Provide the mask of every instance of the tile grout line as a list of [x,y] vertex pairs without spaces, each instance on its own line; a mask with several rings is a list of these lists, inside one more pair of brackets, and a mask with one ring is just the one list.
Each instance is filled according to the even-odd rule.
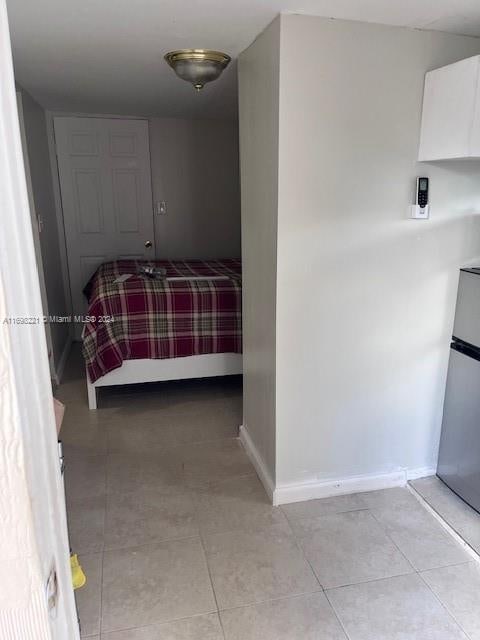
[[[131,627],[125,627],[106,631],[101,634],[102,640],[104,640],[104,636],[121,633],[128,631],[132,631],[160,627],[173,624],[184,621],[196,619],[198,618],[211,616],[219,613],[215,611],[209,611],[207,612],[199,613],[189,616],[184,616],[157,622],[152,622],[148,624],[143,624],[139,626]],[[81,640],[97,636],[99,634],[95,634],[92,636],[83,636]]]
[[105,484],[104,507],[103,532],[103,540],[101,562],[101,570],[100,593],[100,628],[99,633],[101,639],[101,635],[103,632],[103,602],[104,580],[104,565],[105,543],[105,538],[107,518],[107,500],[108,496],[107,491],[108,465],[108,453],[107,455],[107,460],[105,464]]
[[341,619],[339,614],[335,608],[334,604],[331,601],[328,594],[328,591],[324,591],[325,596],[332,610],[342,629],[347,640],[352,640],[352,639]]
[[[424,572],[432,570],[445,568],[469,563],[471,560],[466,560],[462,562],[454,562],[424,569],[417,569],[415,565],[409,559],[388,532],[386,528],[376,516],[373,509],[368,509],[372,516],[382,529],[388,538],[413,569],[413,573],[410,574],[400,574],[390,577],[398,577],[401,575],[412,575],[414,573],[419,575]],[[442,519],[427,503],[423,504],[424,500],[420,495],[419,502],[425,507],[428,512],[432,514],[439,523],[439,524],[443,525],[444,521]],[[469,545],[453,530],[452,535],[455,539],[459,538],[458,542],[460,543],[462,547]],[[476,552],[472,550],[476,557],[475,559],[480,563],[480,557],[477,556]],[[446,522],[444,527],[450,534],[449,526]],[[366,582],[371,582],[385,578],[374,579]],[[346,587],[351,585],[342,585]]]
[[[407,483],[406,489],[412,494],[428,513],[430,513],[442,527],[463,549],[474,561],[480,564],[480,556],[467,541],[462,538],[455,530],[426,500],[414,487]],[[451,566],[464,563],[455,563]]]
[[[339,511],[333,511],[315,515],[311,516],[294,517],[288,516],[288,515],[283,508],[284,505],[279,505],[275,508],[279,508],[285,516],[289,523],[306,521],[307,520],[315,520],[321,518],[325,518],[331,516],[341,515],[349,513],[355,513],[363,511],[371,511],[368,507],[364,507]],[[293,503],[296,504],[302,504],[300,503]]]
[[241,480],[245,478],[249,478],[253,476],[258,477],[256,473],[253,471],[244,474],[238,475],[234,475],[218,478],[213,480],[209,480],[194,484],[194,483],[185,485],[189,490],[202,493],[210,489],[212,485],[216,485],[224,482]]
[[233,611],[257,606],[262,605],[266,605],[272,603],[296,599],[303,598],[316,594],[321,594],[325,592],[321,587],[314,591],[303,592],[271,598],[267,598],[262,600],[254,601],[243,604],[232,606],[227,607],[219,609],[219,613]]
[[[358,582],[349,583],[327,588],[322,586],[312,566],[311,568],[325,594],[329,591],[333,589],[341,588],[374,582],[413,574],[418,572],[417,570],[390,536],[383,525],[375,516],[372,509],[365,507],[365,508],[326,514],[324,515],[341,515],[347,513],[368,512],[394,547],[406,561],[413,571],[409,573],[404,573],[365,580]],[[293,534],[302,550],[303,552],[303,547],[297,537],[292,527],[291,528]],[[320,518],[324,516],[314,516],[311,518],[299,518],[298,521]],[[290,526],[292,525],[286,514],[285,515]],[[305,559],[310,564],[304,552]]]
[[[373,509],[367,508],[367,510],[381,528],[387,537],[412,568],[414,573],[384,577],[347,585],[343,585],[329,589],[324,589],[324,593],[347,637],[350,639],[349,635],[336,611],[334,606],[329,597],[329,592],[335,589],[341,588],[396,578],[408,575],[417,575],[442,608],[469,640],[471,640],[470,636],[465,630],[455,616],[437,595],[423,577],[422,573],[430,570],[441,569],[451,566],[459,566],[470,563],[468,561],[437,567],[432,569],[422,570],[416,568],[409,559],[390,536],[385,526],[376,517]],[[430,512],[449,533],[464,546],[469,546],[439,515],[426,501],[420,494],[416,495],[416,491],[413,487],[410,492],[415,496],[428,512]],[[472,548],[471,550],[475,555],[478,562],[480,559]],[[410,489],[410,485],[406,486]]]
[[[421,572],[417,574],[422,582],[435,599],[445,611],[451,618],[468,639],[471,640],[471,636],[467,633],[463,626],[453,613],[448,607],[433,590],[428,583],[424,578]],[[442,569],[446,567],[441,567],[438,569]],[[448,565],[451,566],[459,566],[457,565]],[[467,564],[466,562],[461,564]]]
[[[286,524],[298,550],[310,568],[319,588],[316,590],[282,596],[275,598],[269,598],[258,601],[254,601],[231,607],[220,608],[218,602],[216,593],[212,578],[208,561],[208,555],[206,551],[203,537],[204,535],[200,528],[200,538],[206,561],[218,612],[218,616],[224,637],[226,638],[225,631],[221,614],[223,612],[247,608],[279,601],[288,600],[308,596],[317,593],[323,593],[324,591],[322,586],[319,582],[318,578],[305,555],[303,550],[296,537],[286,515],[282,511]],[[248,474],[248,477],[255,476],[257,474]],[[220,532],[220,536],[223,533],[232,533],[230,532]],[[232,479],[239,479],[237,476]],[[197,508],[195,513],[198,513]]]
[[[205,616],[213,615],[217,614],[223,629],[220,613],[239,610],[266,604],[303,598],[317,594],[325,594],[328,593],[321,588],[315,591],[300,593],[257,601],[231,607],[223,608],[217,611],[205,612],[164,621],[133,627],[127,627],[103,632],[103,635],[146,628],[168,625],[176,622],[198,618]],[[86,638],[93,636],[82,636]],[[334,611],[336,617],[337,617],[335,609]],[[94,637],[99,634],[93,634]],[[333,607],[329,600],[329,604]]]
[[[416,571],[414,573],[397,575],[393,576],[379,578],[359,583],[355,583],[327,589],[324,592],[327,599],[335,613],[348,639],[353,640],[345,628],[334,606],[329,597],[330,592],[340,589],[351,587],[360,586],[371,583],[385,581],[408,576],[417,576],[422,582],[447,614],[451,618],[468,640],[472,640],[469,634],[465,631],[463,627],[457,619],[449,609],[440,599],[427,583],[423,577],[422,572],[414,570]],[[446,565],[449,566],[460,566],[464,564],[469,564],[469,561],[455,565]],[[439,567],[432,570],[447,568],[445,567]],[[431,571],[431,569],[425,571]]]
[[351,639],[338,614],[331,602],[326,591],[309,560],[299,538],[296,534],[291,522],[288,516],[285,512],[281,505],[279,507],[284,516],[289,527],[292,533],[294,539],[297,545],[301,551],[304,558],[311,570],[320,587],[321,592],[323,594],[329,605],[345,636],[346,640],[351,640]]
[[[412,562],[403,551],[395,541],[389,533],[386,527],[376,516],[373,509],[368,509],[369,513],[382,530],[385,535],[395,548],[405,560],[408,564],[414,571],[409,574],[398,574],[401,575],[411,575],[419,572]],[[397,576],[390,576],[393,577],[399,577]]]
[[[295,521],[307,520],[321,518],[325,515],[339,515],[347,513],[356,513],[360,511],[367,511],[374,519],[388,539],[410,566],[413,571],[409,573],[404,573],[365,580],[358,582],[348,583],[326,588],[322,588],[326,595],[331,590],[376,582],[409,575],[420,574],[426,571],[467,564],[471,561],[467,560],[463,562],[457,562],[428,569],[417,569],[391,537],[382,522],[378,520],[374,513],[374,509],[365,506],[365,508],[346,511],[336,512],[328,514],[299,518]],[[285,513],[284,514],[290,526],[291,526],[291,521]],[[292,527],[292,534],[297,538]],[[279,508],[283,510],[280,504]],[[302,547],[300,542],[300,547]]]
[[[217,617],[220,627],[222,636],[224,640],[226,640],[226,636],[220,614],[219,609],[217,597],[209,564],[205,546],[201,531],[200,522],[199,522],[197,506],[198,505],[194,504],[194,510],[196,522],[197,525],[200,543],[203,553],[205,564],[208,574],[211,587],[216,609]],[[186,486],[187,480],[185,470],[185,461],[182,460],[182,475],[183,481]]]
[[[447,533],[453,537],[465,550],[470,556],[473,552],[476,562],[480,562],[480,558],[478,555],[440,515],[413,486],[407,483],[406,487],[409,492],[417,499],[419,503],[427,512],[431,514]],[[422,570],[415,570],[416,574],[435,599],[451,618],[468,639],[471,640],[470,636],[463,627],[463,626],[450,609],[446,606],[424,578],[423,572],[439,570],[454,566],[458,566],[471,563],[468,561],[465,562]]]
[[165,543],[175,542],[179,542],[197,539],[201,536],[197,533],[187,536],[178,537],[170,538],[166,538],[158,540],[154,540],[146,542],[139,544],[132,544],[125,546],[114,547],[104,548],[104,552],[109,552],[126,551],[134,549],[140,549],[147,546],[156,545],[161,545]]
[[[105,455],[129,455],[131,454],[141,456],[146,456],[151,459],[155,459],[158,455],[168,456],[169,453],[176,453],[177,450],[188,447],[200,447],[204,445],[209,445],[219,443],[238,441],[238,436],[229,436],[227,437],[213,438],[209,439],[175,444],[170,446],[166,446],[159,451],[153,453],[149,451],[142,451],[116,450],[110,451],[108,447]],[[97,455],[101,455],[99,454],[92,454],[92,456]]]
[[284,511],[282,510],[284,516],[288,527],[294,540],[296,545],[305,561],[309,567],[311,571],[321,590],[325,591],[324,587],[319,578],[311,563],[308,558],[301,542],[295,533],[290,521]]
[[200,532],[200,526],[199,529],[199,536],[200,542],[204,556],[205,563],[207,570],[214,599],[217,612],[217,615],[221,629],[222,637],[226,640],[226,636],[222,620],[220,615],[220,611],[218,603],[217,597],[210,568],[204,542],[202,536]]

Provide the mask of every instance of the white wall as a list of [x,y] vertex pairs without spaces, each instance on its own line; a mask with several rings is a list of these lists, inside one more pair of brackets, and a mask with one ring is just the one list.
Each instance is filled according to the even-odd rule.
[[[60,241],[58,231],[48,144],[46,117],[44,109],[21,87],[25,131],[29,160],[33,193],[36,213],[40,216],[43,222],[43,229],[40,235],[40,242],[48,306],[45,312],[51,315],[64,316],[68,314],[62,275],[62,266],[60,254]],[[68,341],[68,325],[60,323],[51,323],[50,328],[52,340],[54,366],[57,371],[63,352]]]
[[[323,481],[358,475],[382,474],[405,468],[411,472],[435,467],[441,422],[443,396],[459,266],[480,254],[480,163],[416,164],[424,77],[425,71],[480,52],[480,40],[447,34],[301,16],[281,16],[280,83],[276,410],[277,430],[277,486]],[[431,176],[431,221],[406,220],[407,205],[412,202],[415,175]]]
[[152,184],[154,201],[166,200],[167,204],[167,216],[155,216],[157,256],[163,258],[203,257],[207,258],[240,257],[240,198],[238,158],[238,127],[236,121],[224,120],[195,120],[160,118],[151,118],[150,123],[150,145],[152,169]]
[[276,19],[239,58],[239,91],[242,211],[243,309],[243,356],[244,388],[243,425],[251,439],[271,484],[275,482],[275,367],[276,249],[278,194],[278,97],[280,20]]

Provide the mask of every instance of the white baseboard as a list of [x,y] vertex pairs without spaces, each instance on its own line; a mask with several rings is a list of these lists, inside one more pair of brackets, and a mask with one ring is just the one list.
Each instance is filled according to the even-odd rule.
[[273,503],[277,505],[322,498],[345,494],[363,492],[405,486],[409,480],[435,475],[436,469],[432,467],[424,467],[411,469],[400,469],[393,472],[377,474],[370,474],[298,484],[279,485],[274,490]]
[[239,437],[273,505],[278,505],[314,499],[318,499],[353,493],[358,493],[396,487],[404,487],[409,480],[435,475],[436,469],[432,467],[426,467],[411,469],[401,469],[392,472],[377,474],[368,474],[314,482],[285,484],[275,487],[274,483],[263,459],[259,453],[246,428],[242,424],[239,429]]
[[67,360],[71,350],[72,344],[72,340],[70,335],[68,335],[61,355],[55,372],[55,383],[60,386],[63,375]]
[[405,486],[407,481],[407,475],[405,469],[393,472],[380,474],[372,474],[297,484],[286,484],[275,487],[273,504],[277,505],[335,496],[345,494],[356,493],[376,490],[401,486]]
[[273,505],[276,504],[274,498],[275,488],[273,480],[262,457],[258,451],[246,428],[242,425],[239,426],[239,438],[243,445],[247,454],[251,461]]

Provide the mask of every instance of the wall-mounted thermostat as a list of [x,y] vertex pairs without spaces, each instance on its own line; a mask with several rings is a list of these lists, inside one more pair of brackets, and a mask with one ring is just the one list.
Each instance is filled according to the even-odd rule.
[[415,204],[409,207],[409,217],[413,219],[429,219],[429,177],[418,177],[416,183]]

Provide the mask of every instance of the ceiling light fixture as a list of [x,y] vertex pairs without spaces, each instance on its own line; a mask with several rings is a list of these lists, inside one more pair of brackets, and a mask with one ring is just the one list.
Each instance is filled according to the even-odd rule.
[[217,79],[229,63],[231,59],[227,54],[217,51],[202,49],[183,49],[167,53],[164,57],[167,62],[173,69],[179,78],[191,83],[197,91],[200,91],[206,83]]

